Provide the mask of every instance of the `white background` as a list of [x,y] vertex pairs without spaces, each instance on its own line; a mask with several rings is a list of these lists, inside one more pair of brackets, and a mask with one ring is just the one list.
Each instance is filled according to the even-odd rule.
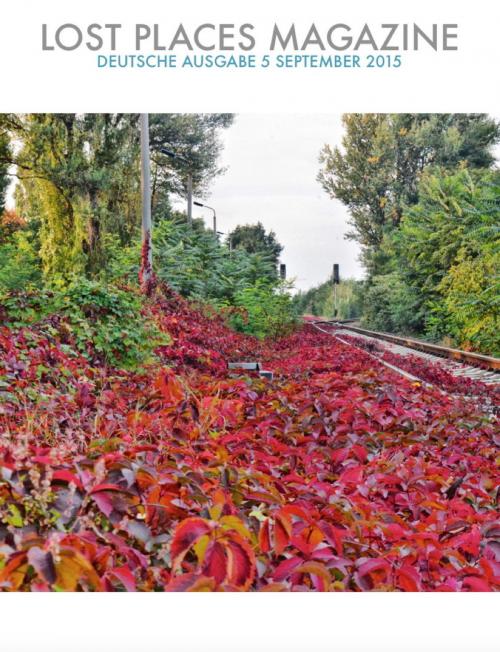
[[[346,111],[483,111],[497,113],[500,98],[498,33],[500,28],[499,4],[489,0],[466,2],[443,0],[353,0],[343,3],[320,0],[289,0],[246,3],[226,0],[133,1],[117,0],[20,0],[2,3],[0,30],[1,82],[0,111],[195,111],[340,113]],[[37,595],[1,594],[0,599],[0,649],[12,652],[40,652],[156,650],[182,652],[268,651],[279,652],[337,651],[424,652],[492,652],[500,647],[498,620],[500,605],[497,595],[474,594],[268,595]],[[460,26],[460,52],[405,54],[405,65],[397,71],[301,70],[234,71],[96,70],[93,53],[41,53],[40,46],[41,23],[137,22],[194,25],[203,22],[251,22],[258,25],[263,44],[274,20],[286,25],[293,20],[299,25],[368,22],[458,22]]]
[[[23,111],[153,111],[157,112],[198,111],[264,112],[425,111],[486,111],[494,113],[499,102],[498,55],[499,9],[495,0],[350,0],[343,3],[320,0],[274,0],[246,2],[229,0],[26,0],[2,2],[0,37],[2,80],[2,110]],[[287,26],[293,20],[304,34],[312,22],[326,27],[339,22],[357,25],[389,22],[459,23],[459,51],[439,53],[428,50],[404,55],[405,64],[396,70],[189,70],[97,70],[94,52],[41,52],[41,23],[54,27],[67,22],[82,24],[114,22],[131,27],[136,23],[160,23],[170,34],[180,21],[188,28],[204,22],[255,23],[259,54],[265,48],[274,22]]]

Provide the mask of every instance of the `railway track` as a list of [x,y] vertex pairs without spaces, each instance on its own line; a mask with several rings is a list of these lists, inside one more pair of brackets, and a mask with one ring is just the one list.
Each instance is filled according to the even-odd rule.
[[[345,321],[330,321],[324,320],[314,322],[314,326],[319,330],[337,336],[340,340],[342,334],[353,336],[360,341],[361,346],[369,342],[373,343],[373,352],[376,353],[377,348],[401,356],[411,355],[431,363],[439,362],[440,367],[456,377],[468,378],[473,381],[479,381],[487,385],[494,386],[500,384],[500,359],[484,355],[446,347],[410,338],[364,329],[354,324],[353,320]],[[380,355],[373,355],[388,366],[408,377],[417,380],[421,379],[399,368],[380,359]]]

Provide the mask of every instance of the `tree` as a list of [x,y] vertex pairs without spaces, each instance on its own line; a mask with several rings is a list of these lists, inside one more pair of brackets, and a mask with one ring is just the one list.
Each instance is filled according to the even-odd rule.
[[8,173],[8,160],[9,140],[7,132],[2,132],[1,125],[0,126],[0,216],[5,209],[6,193],[10,180]]
[[122,244],[127,244],[138,227],[140,212],[139,139],[138,120],[137,114],[84,114],[81,125],[83,154],[79,191],[87,207],[86,226],[86,238],[84,242],[84,250],[87,256],[87,271],[91,274],[97,273],[105,264],[104,238],[106,234],[115,234]]
[[424,173],[421,181],[418,203],[405,213],[396,241],[397,265],[409,288],[418,293],[420,306],[424,307],[426,314],[426,326],[428,334],[434,337],[450,336],[461,346],[474,346],[486,352],[499,350],[500,316],[498,270],[500,263],[500,238],[498,229],[500,214],[500,171],[484,170],[447,172],[440,169]]
[[498,269],[500,265],[500,239],[498,227],[500,215],[500,172],[493,170],[469,170],[465,168],[455,171],[434,168],[425,171],[420,179],[418,203],[405,209],[399,230],[385,236],[382,244],[387,260],[384,273],[375,274],[366,282],[362,295],[364,324],[375,329],[406,333],[422,333],[435,340],[446,338],[462,348],[475,348],[489,354],[500,351],[500,315]]
[[[305,291],[298,292],[295,297],[295,301],[298,311],[302,314],[310,314],[320,317],[333,317],[335,308],[334,303],[332,279],[328,280],[320,284]],[[360,309],[359,290],[362,284],[361,282],[354,279],[342,279],[340,283],[336,288],[337,310],[337,318],[342,319],[357,318],[360,314]]]
[[[92,275],[98,273],[104,261],[103,238],[105,231],[115,230],[119,233],[127,230],[128,210],[123,210],[134,184],[139,185],[133,167],[133,161],[136,157],[133,118],[122,114],[12,114],[4,118],[4,124],[18,144],[15,153],[11,153],[9,163],[14,165],[19,182],[15,193],[17,210],[27,221],[40,220],[40,252],[45,276],[54,279],[68,279],[71,275],[85,272]],[[134,227],[138,220],[133,217]]]
[[[1,132],[8,132],[20,144],[15,152],[0,153],[0,165],[14,165],[19,180],[16,196],[16,209],[28,221],[40,219],[40,252],[45,278],[66,280],[75,274],[99,275],[107,263],[107,249],[113,239],[123,246],[130,243],[140,224],[140,174],[138,114],[112,114],[8,114],[0,119]],[[221,147],[218,130],[231,124],[232,116],[228,114],[201,115],[181,114],[154,114],[152,119],[153,203],[157,209],[155,217],[170,215],[169,193],[183,192],[184,170],[178,167],[178,162],[160,153],[160,149],[167,146],[189,157],[195,185],[201,192],[213,177],[223,171],[216,165]]]
[[268,234],[260,221],[256,224],[238,225],[228,236],[228,240],[232,249],[243,249],[249,253],[262,255],[271,263],[271,276],[276,276],[279,259],[283,247],[278,241],[274,232],[269,230]]
[[[169,195],[173,193],[182,196],[187,195],[187,172],[191,172],[194,192],[201,196],[205,194],[209,184],[216,176],[222,174],[225,170],[219,166],[219,159],[223,144],[220,137],[221,130],[229,128],[234,120],[233,114],[150,114],[150,146],[152,154],[152,196],[153,218],[161,218],[170,212]],[[172,158],[161,151],[165,149],[177,154],[180,158]]]
[[354,231],[348,234],[349,238],[358,240],[364,247],[380,243],[382,228],[386,220],[386,202],[387,182],[390,166],[387,161],[387,156],[383,157],[377,151],[376,142],[378,133],[385,120],[384,115],[372,114],[348,114],[343,116],[343,122],[346,132],[342,141],[344,151],[337,147],[333,148],[326,144],[319,155],[323,167],[317,178],[330,197],[339,199],[349,208]]
[[500,139],[500,125],[484,114],[345,114],[343,118],[345,133],[341,148],[325,145],[321,152],[320,161],[323,166],[317,178],[330,196],[340,199],[350,209],[352,230],[347,236],[363,245],[365,264],[370,267],[370,256],[381,244],[385,233],[399,226],[405,206],[418,202],[418,183],[424,169],[430,166],[454,168],[463,161],[469,168],[489,167],[494,161],[490,148]]
[[361,297],[363,321],[373,328],[411,333],[424,333],[433,338],[452,337],[455,342],[491,351],[496,347],[492,333],[498,331],[498,306],[492,293],[498,288],[491,273],[498,261],[483,235],[488,232],[489,242],[498,242],[491,219],[498,224],[498,197],[494,198],[498,182],[490,169],[494,161],[491,148],[500,139],[500,125],[484,114],[348,114],[343,118],[346,131],[341,148],[324,147],[321,154],[322,169],[317,177],[330,196],[338,198],[349,207],[353,229],[348,236],[361,244],[363,261],[368,274]]

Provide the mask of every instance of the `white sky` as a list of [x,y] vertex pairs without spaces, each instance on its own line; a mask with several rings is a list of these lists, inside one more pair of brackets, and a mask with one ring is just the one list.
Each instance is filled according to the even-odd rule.
[[[339,144],[342,136],[341,115],[289,114],[262,115],[258,114],[239,114],[230,128],[224,132],[224,148],[221,164],[228,167],[227,172],[212,184],[210,196],[205,201],[217,210],[218,231],[227,232],[239,224],[262,222],[267,231],[273,229],[284,248],[281,261],[287,264],[287,278],[296,278],[296,288],[306,289],[327,279],[331,274],[333,262],[339,263],[341,276],[361,278],[363,272],[358,260],[359,248],[355,242],[344,240],[348,214],[342,203],[330,199],[316,180],[319,169],[319,151],[325,143]],[[211,212],[194,206],[193,216],[205,216],[210,225]]]

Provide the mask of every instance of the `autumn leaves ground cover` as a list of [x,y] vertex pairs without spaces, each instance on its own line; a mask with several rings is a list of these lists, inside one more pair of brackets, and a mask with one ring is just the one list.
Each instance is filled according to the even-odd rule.
[[[198,309],[162,286],[144,308],[149,320],[170,339],[156,349],[157,361],[132,371],[106,367],[95,356],[78,354],[62,324],[54,324],[50,337],[44,329],[0,326],[0,590],[167,591],[488,591],[500,589],[499,436],[493,414],[463,397],[406,380],[372,359],[367,353],[305,326],[289,337],[266,343],[230,331],[221,318]],[[272,381],[227,371],[227,361],[259,358],[275,373]]]
[[500,384],[487,384],[477,379],[453,374],[438,360],[432,362],[416,355],[402,355],[385,348],[382,343],[367,340],[340,332],[341,339],[351,343],[358,348],[362,348],[379,357],[384,361],[394,365],[421,380],[436,386],[449,393],[484,399],[483,404],[497,406],[500,401]]

